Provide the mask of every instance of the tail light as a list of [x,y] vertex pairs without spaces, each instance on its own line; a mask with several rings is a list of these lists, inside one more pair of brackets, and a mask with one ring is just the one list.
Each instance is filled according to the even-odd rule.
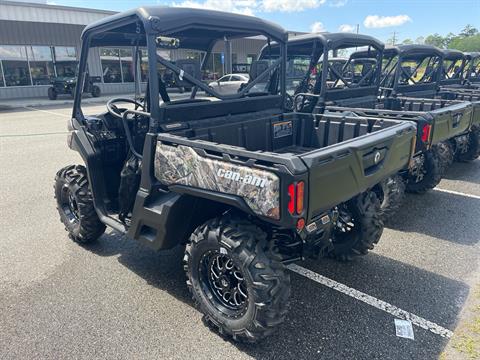
[[305,185],[303,181],[297,183],[293,183],[288,186],[288,194],[289,198],[288,203],[288,210],[290,214],[299,214],[299,215],[303,212],[304,208],[304,187]]
[[422,129],[422,133],[421,138],[422,142],[427,143],[430,138],[431,129],[431,125],[427,124],[425,125],[424,125]]
[[293,214],[295,210],[295,188],[294,184],[290,184],[288,187],[288,193],[289,197],[288,208],[289,213],[293,215]]
[[301,214],[303,212],[304,206],[304,183],[305,182],[301,181],[297,183],[296,190],[296,210],[297,214]]

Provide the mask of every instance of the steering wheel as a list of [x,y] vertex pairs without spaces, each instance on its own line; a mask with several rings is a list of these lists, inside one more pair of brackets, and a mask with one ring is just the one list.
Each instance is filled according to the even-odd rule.
[[122,108],[118,108],[115,103],[125,103],[134,104],[136,107],[136,109],[141,108],[143,112],[145,109],[144,105],[140,103],[135,100],[127,98],[113,98],[106,103],[107,111],[113,116],[120,119],[123,119],[123,113],[127,110]]

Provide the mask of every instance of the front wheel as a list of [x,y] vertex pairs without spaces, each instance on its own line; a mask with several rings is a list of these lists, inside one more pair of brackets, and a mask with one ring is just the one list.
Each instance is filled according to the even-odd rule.
[[48,87],[48,98],[51,100],[56,100],[58,95],[57,92],[54,87],[50,87],[49,89]]
[[203,313],[206,322],[221,334],[229,336],[236,340],[254,342],[272,333],[275,327],[284,321],[287,310],[287,304],[290,292],[290,278],[278,255],[269,250],[266,233],[246,219],[228,214],[209,221],[197,228],[191,236],[185,250],[184,265],[188,280],[187,284],[195,302]]
[[328,252],[328,256],[340,261],[348,261],[359,255],[366,255],[369,250],[373,250],[374,246],[380,239],[383,232],[384,225],[381,216],[379,199],[373,191],[367,191],[342,204],[337,207],[337,218],[332,236],[332,243]]
[[85,167],[78,165],[70,165],[58,171],[56,175],[54,188],[57,207],[61,220],[69,234],[70,238],[77,243],[84,244],[93,242],[99,238],[104,232],[106,227],[100,220],[95,210],[93,202],[93,198],[90,190]]
[[93,98],[94,97],[99,97],[101,95],[101,91],[99,86],[95,85],[93,85],[91,94]]

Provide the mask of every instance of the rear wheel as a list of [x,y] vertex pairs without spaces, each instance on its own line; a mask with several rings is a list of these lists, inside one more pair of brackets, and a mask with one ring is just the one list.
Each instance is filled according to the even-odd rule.
[[70,165],[58,171],[56,175],[54,188],[55,192],[55,198],[57,202],[57,208],[61,220],[73,241],[83,244],[90,243],[98,239],[105,232],[105,226],[99,219],[94,207],[92,194],[89,187],[86,170],[83,166],[77,165]]
[[468,143],[466,152],[457,154],[457,160],[463,162],[467,162],[472,161],[476,159],[480,156],[480,126],[474,126],[471,130],[468,135]]
[[50,87],[49,89],[48,87],[48,96],[50,100],[56,100],[58,95],[57,92],[54,87]]
[[374,192],[369,191],[361,194],[350,200],[342,204],[338,208],[338,216],[332,236],[332,245],[327,255],[341,261],[348,261],[359,255],[366,255],[369,250],[373,250],[374,246],[379,240],[383,232],[384,227],[380,212],[380,203],[377,196]]
[[184,265],[188,280],[187,284],[195,302],[203,313],[205,322],[221,334],[233,337],[236,340],[254,342],[272,333],[275,327],[283,322],[287,311],[287,303],[290,291],[290,278],[278,255],[269,250],[266,233],[246,219],[228,214],[209,221],[197,228],[191,236],[185,250]]
[[406,188],[407,192],[416,193],[424,193],[438,185],[442,178],[447,168],[448,168],[449,158],[448,152],[446,152],[444,148],[437,145],[434,145],[432,149],[424,152],[414,159],[415,160],[415,164],[414,168],[410,170],[407,181],[407,186]]
[[392,217],[400,208],[405,198],[405,193],[406,185],[404,179],[399,175],[395,175],[390,177],[383,181],[374,188],[374,190],[380,202],[380,212],[382,220],[385,221]]
[[453,144],[449,141],[445,141],[440,143],[437,145],[437,150],[442,163],[444,173],[448,170],[448,169],[453,163],[455,159],[455,149]]

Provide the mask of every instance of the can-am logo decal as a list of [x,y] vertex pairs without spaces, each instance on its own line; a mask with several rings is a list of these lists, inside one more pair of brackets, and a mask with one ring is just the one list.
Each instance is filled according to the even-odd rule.
[[217,174],[220,178],[223,178],[238,182],[245,184],[256,186],[262,188],[264,188],[266,184],[267,180],[268,179],[257,177],[257,176],[246,174],[248,175],[242,176],[240,173],[229,170],[226,170],[222,168],[218,169]]

